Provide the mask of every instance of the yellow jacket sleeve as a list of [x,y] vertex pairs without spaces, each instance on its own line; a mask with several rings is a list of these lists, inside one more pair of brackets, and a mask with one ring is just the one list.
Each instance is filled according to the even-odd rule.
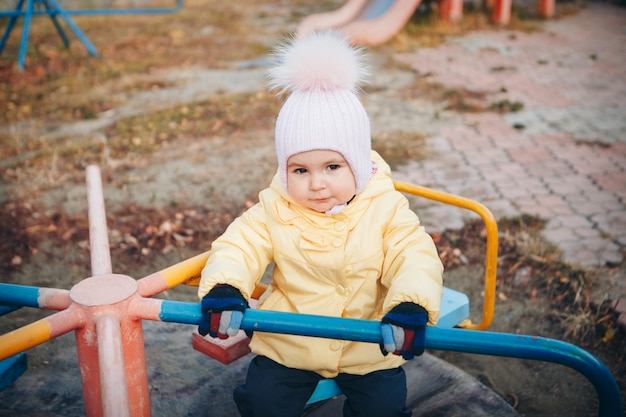
[[229,225],[224,234],[214,241],[212,245],[209,258],[201,274],[201,279],[198,290],[198,295],[201,299],[217,284],[227,284],[239,289],[243,296],[249,300],[257,282],[261,279],[267,267],[272,261],[272,251],[268,231],[264,219],[265,213],[262,203],[258,203]]

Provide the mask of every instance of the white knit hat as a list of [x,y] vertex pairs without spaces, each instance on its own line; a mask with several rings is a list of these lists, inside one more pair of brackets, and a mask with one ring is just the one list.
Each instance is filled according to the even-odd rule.
[[348,163],[355,178],[357,194],[363,190],[371,177],[371,139],[369,118],[358,97],[359,85],[368,74],[363,58],[362,50],[351,47],[348,40],[337,32],[326,31],[312,33],[301,39],[295,39],[277,49],[278,65],[269,71],[271,87],[291,92],[279,113],[276,124],[275,142],[279,171],[283,185],[287,190],[287,161],[292,155],[313,150],[332,150],[340,153]]

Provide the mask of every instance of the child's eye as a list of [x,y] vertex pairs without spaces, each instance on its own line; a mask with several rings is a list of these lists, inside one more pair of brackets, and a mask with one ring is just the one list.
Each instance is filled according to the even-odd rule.
[[302,174],[307,172],[308,171],[304,168],[297,168],[293,171],[297,174]]
[[338,164],[330,164],[332,165],[328,165],[327,169],[330,170],[335,170],[339,168],[341,166]]

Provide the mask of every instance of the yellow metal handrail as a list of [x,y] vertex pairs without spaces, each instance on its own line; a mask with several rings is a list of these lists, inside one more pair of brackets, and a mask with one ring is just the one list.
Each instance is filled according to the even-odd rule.
[[487,233],[486,240],[485,272],[484,287],[484,297],[483,314],[480,322],[475,324],[468,319],[461,323],[459,327],[476,330],[484,330],[489,327],[493,319],[494,314],[498,247],[498,228],[495,218],[488,208],[480,203],[470,199],[424,187],[398,181],[394,181],[395,187],[398,191],[470,210],[478,214],[482,219],[485,225]]
[[[494,315],[498,246],[498,227],[494,216],[485,206],[471,199],[435,190],[425,187],[397,181],[394,181],[394,186],[398,191],[470,210],[478,214],[482,219],[486,227],[487,234],[486,239],[485,274],[484,283],[484,301],[482,317],[480,323],[474,323],[469,319],[463,321],[459,326],[467,329],[478,330],[485,330],[490,326]],[[201,271],[209,255],[208,251],[156,273],[165,278],[169,288],[183,283],[193,286],[198,286]],[[263,289],[259,288],[256,292],[260,293]]]

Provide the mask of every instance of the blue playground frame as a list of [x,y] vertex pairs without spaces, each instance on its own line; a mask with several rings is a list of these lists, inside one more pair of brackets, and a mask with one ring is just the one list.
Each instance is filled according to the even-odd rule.
[[69,39],[58,19],[59,15],[78,39],[82,42],[89,53],[95,57],[99,56],[97,49],[76,23],[70,17],[74,15],[127,15],[150,14],[166,14],[178,12],[182,7],[182,0],[176,0],[176,4],[172,7],[166,8],[108,8],[78,9],[64,9],[57,0],[18,0],[16,6],[13,10],[0,11],[0,18],[9,17],[9,23],[0,41],[0,55],[19,17],[24,17],[24,22],[18,58],[18,68],[23,71],[24,67],[31,21],[33,16],[49,16],[65,45],[69,46]]
[[[139,291],[135,279],[103,271],[111,269],[109,255],[93,248],[108,249],[108,242],[101,185],[98,168],[91,165],[88,169],[88,195],[92,249],[92,267],[95,276],[85,279],[70,291],[66,290],[0,283],[0,316],[22,307],[44,308],[61,311],[37,322],[0,336],[0,390],[9,385],[25,371],[27,366],[24,351],[75,329],[68,311],[78,317],[78,308],[83,317],[88,308],[126,306],[120,301],[134,301],[133,321],[149,320],[197,325],[202,315],[200,303],[196,303],[150,298],[155,295],[179,284],[193,285],[190,280],[199,275],[199,271],[206,261],[207,252],[139,280],[144,291]],[[623,417],[622,397],[616,381],[606,366],[592,354],[577,346],[566,342],[542,337],[485,331],[481,326],[461,328],[430,327],[426,329],[425,348],[542,361],[564,365],[584,375],[595,388],[599,402],[598,413],[599,417]],[[381,322],[355,319],[246,309],[241,325],[242,330],[300,335],[381,344]],[[450,326],[469,315],[469,303],[466,295],[449,289],[443,298],[451,301],[442,305],[442,312],[451,318]],[[80,300],[88,290],[98,289],[90,284],[99,280],[110,282],[124,282],[126,286],[116,287],[120,299],[110,297],[100,300]],[[309,403],[329,398],[338,394],[336,385],[331,378],[319,383]],[[122,333],[113,331],[111,320],[105,324],[103,340],[108,341]],[[53,318],[66,324],[52,332],[50,326]],[[111,342],[101,345],[108,352],[122,347]],[[121,397],[101,395],[102,400]],[[407,189],[406,185],[396,184],[398,189]],[[114,362],[104,361],[100,366],[106,366]],[[77,295],[79,300],[72,299],[72,294]],[[485,314],[489,322],[492,314]],[[127,316],[130,311],[122,310]],[[86,288],[82,282],[89,282]]]
[[[618,385],[608,368],[592,354],[577,346],[566,342],[542,337],[476,330],[427,326],[424,346],[429,349],[461,352],[512,358],[537,360],[564,365],[577,371],[586,377],[592,384],[596,390],[599,402],[598,417],[622,417],[622,400]],[[244,314],[241,326],[242,330],[290,334],[382,344],[381,323],[373,321],[248,309]],[[199,304],[171,301],[163,301],[160,317],[162,321],[191,324],[197,324],[201,316]],[[318,385],[317,395],[324,399],[329,398]]]
[[[608,368],[592,354],[577,346],[566,342],[542,337],[466,329],[433,327],[426,328],[425,348],[430,349],[452,351],[549,362],[564,365],[577,371],[587,378],[595,388],[599,402],[598,417],[622,417],[622,400],[618,385]],[[381,322],[364,320],[247,309],[244,314],[241,326],[243,330],[311,336],[374,343],[382,343]],[[197,325],[201,317],[200,304],[196,303],[167,300],[162,300],[159,319],[163,322]],[[21,306],[38,307],[39,288],[10,284],[0,284],[0,305],[16,307]],[[0,361],[0,370],[4,367],[7,372],[3,377],[2,385],[9,385],[25,371],[26,365],[24,353]],[[329,398],[337,394],[336,387],[332,380],[325,380],[330,384],[320,384],[308,403]]]

